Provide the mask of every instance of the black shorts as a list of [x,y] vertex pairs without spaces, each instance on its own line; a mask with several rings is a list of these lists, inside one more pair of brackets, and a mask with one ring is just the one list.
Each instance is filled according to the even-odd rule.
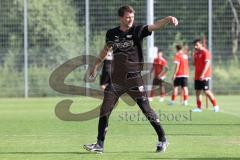
[[183,87],[187,87],[188,85],[188,78],[186,77],[176,77],[174,81],[174,87],[180,86]]
[[195,80],[194,84],[195,88],[195,90],[209,90],[209,80]]
[[154,78],[152,84],[153,85],[163,85],[161,84],[165,81],[164,80],[156,78]]
[[100,85],[105,85],[110,83],[111,81],[111,77],[110,79],[111,76],[109,72],[102,72],[101,76],[100,77]]
[[105,85],[110,83],[111,81],[111,69],[112,71],[111,66],[111,61],[109,60],[105,60],[103,65],[102,72],[100,76],[100,85]]

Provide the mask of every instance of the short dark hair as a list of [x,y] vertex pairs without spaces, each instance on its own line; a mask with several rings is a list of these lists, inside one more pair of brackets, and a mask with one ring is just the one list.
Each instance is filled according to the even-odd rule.
[[158,52],[163,52],[163,49],[159,47],[158,50]]
[[176,45],[177,52],[178,51],[182,49],[182,46],[180,44]]
[[194,46],[196,43],[202,43],[201,39],[199,38],[198,38],[194,40],[193,42]]
[[121,6],[118,10],[118,15],[119,17],[123,17],[125,12],[134,13],[136,12],[134,10],[131,6],[127,5],[125,6]]

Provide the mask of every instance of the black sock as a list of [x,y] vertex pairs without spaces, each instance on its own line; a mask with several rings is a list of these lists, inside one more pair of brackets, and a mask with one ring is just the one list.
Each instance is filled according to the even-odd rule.
[[104,147],[104,141],[102,141],[98,140],[97,143],[99,146]]
[[165,134],[165,133],[159,122],[150,121],[151,124],[154,128],[158,136],[158,140],[162,142],[166,141]]
[[153,127],[155,130],[158,136],[158,140],[162,142],[165,141],[166,141],[165,134],[165,133],[162,127],[156,114],[152,108],[150,106],[147,100],[146,100],[142,98],[138,99],[137,98],[137,103],[141,109],[144,114],[150,122]]
[[98,127],[98,138],[97,136],[98,141],[104,141],[105,140],[105,136],[107,131],[108,121],[108,116],[102,116],[104,117],[100,117]]

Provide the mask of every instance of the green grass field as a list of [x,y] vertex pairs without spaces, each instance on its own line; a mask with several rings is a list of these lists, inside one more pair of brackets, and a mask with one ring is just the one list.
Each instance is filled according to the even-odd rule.
[[[201,113],[191,113],[189,112],[193,105],[186,107],[180,105],[168,106],[164,103],[158,103],[157,99],[151,102],[152,106],[160,116],[170,144],[166,152],[162,154],[155,153],[155,146],[157,141],[157,137],[154,131],[142,115],[138,113],[138,106],[127,106],[122,100],[111,116],[107,138],[105,144],[105,154],[99,154],[89,153],[80,146],[83,144],[95,142],[97,131],[97,125],[98,119],[81,122],[61,121],[55,115],[54,110],[57,103],[66,98],[43,98],[17,99],[0,99],[0,160],[61,160],[65,159],[74,160],[87,159],[91,160],[98,159],[110,160],[117,159],[190,159],[198,160],[207,159],[218,159],[222,160],[229,159],[240,159],[240,111],[239,102],[240,96],[217,96],[218,103],[222,109],[220,113],[213,113],[211,105],[208,109]],[[102,101],[89,98],[82,97],[80,98],[73,98],[74,102],[71,111],[75,113],[83,112],[96,107]],[[190,103],[194,105],[194,97],[190,97]]]

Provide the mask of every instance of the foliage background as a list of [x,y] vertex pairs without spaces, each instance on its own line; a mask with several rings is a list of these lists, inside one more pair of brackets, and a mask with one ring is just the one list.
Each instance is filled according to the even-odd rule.
[[[50,89],[48,82],[49,77],[53,70],[66,61],[77,56],[85,54],[85,2],[81,0],[28,0],[28,40],[29,44],[28,48],[29,60],[29,96],[56,96],[60,94]],[[240,5],[239,0],[213,0],[213,65],[214,69],[213,76],[213,91],[219,94],[239,94],[240,75],[239,67],[240,23],[239,25]],[[23,69],[24,65],[23,42],[24,31],[23,20],[23,0],[0,0],[0,7],[0,97],[19,97],[24,96],[24,73]],[[174,44],[181,43],[189,48],[189,52],[190,58],[193,49],[191,42],[197,37],[208,39],[208,0],[197,1],[185,0],[176,1],[172,0],[162,0],[160,1],[154,0],[155,20],[163,18],[168,15],[176,16],[179,20],[179,26],[177,29],[173,27],[167,27],[158,32],[154,33],[155,39],[155,45],[164,51],[164,55],[167,59],[170,67],[170,72],[168,73],[169,81],[172,73],[172,62],[174,51]],[[109,0],[97,1],[99,0],[90,0],[90,55],[97,55],[100,49],[104,44],[104,38],[106,30],[118,25],[117,10],[120,5],[129,4],[133,6],[136,11],[136,23],[146,23],[146,15],[147,1],[143,0],[125,0],[121,1]],[[84,68],[80,68],[72,73],[67,79],[66,82],[76,85],[85,85],[83,81]],[[193,93],[193,78],[190,76],[190,92]],[[98,88],[98,81],[90,86]],[[191,68],[191,76],[193,73],[193,68]],[[146,49],[146,43],[144,45]]]

